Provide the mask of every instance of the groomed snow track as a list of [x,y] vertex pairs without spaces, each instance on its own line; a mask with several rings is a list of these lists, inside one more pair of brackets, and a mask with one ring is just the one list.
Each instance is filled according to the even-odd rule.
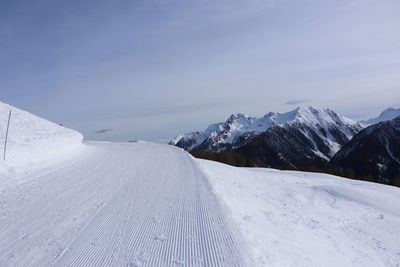
[[226,216],[225,210],[214,195],[207,179],[191,157],[179,149],[170,146],[150,143],[105,143],[93,142],[88,145],[88,154],[81,160],[52,171],[15,183],[0,184],[0,266],[245,266],[239,239]]

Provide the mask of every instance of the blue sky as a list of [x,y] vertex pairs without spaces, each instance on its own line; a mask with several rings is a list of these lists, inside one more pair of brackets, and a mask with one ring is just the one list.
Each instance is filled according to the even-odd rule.
[[81,131],[87,138],[123,141],[132,139],[167,140],[180,133],[205,128],[208,124],[226,119],[231,113],[240,112],[258,117],[270,111],[287,111],[301,105],[328,107],[355,119],[373,116],[388,106],[400,107],[400,2],[396,0],[211,0],[182,1],[176,0],[123,0],[70,1],[38,0],[33,1],[5,0],[0,2],[0,100]]

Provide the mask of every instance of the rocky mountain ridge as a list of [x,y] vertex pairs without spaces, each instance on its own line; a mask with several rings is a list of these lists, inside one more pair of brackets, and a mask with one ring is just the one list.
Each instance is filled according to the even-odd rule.
[[[260,118],[251,117],[239,113],[233,114],[224,122],[213,124],[203,131],[198,131],[178,136],[169,143],[193,153],[233,151],[243,153],[247,156],[257,157],[267,166],[280,168],[285,167],[291,167],[296,168],[304,164],[322,166],[326,165],[334,154],[357,133],[363,128],[360,124],[329,109],[321,109],[313,107],[299,107],[286,113],[270,112]],[[300,160],[300,154],[304,159]]]

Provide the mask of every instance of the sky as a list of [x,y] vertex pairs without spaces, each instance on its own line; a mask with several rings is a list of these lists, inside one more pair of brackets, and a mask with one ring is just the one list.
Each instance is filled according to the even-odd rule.
[[166,142],[181,133],[206,128],[209,124],[225,120],[230,114],[239,112],[254,116],[261,116],[271,111],[284,112],[302,105],[329,108],[356,120],[375,116],[387,107],[400,107],[400,1],[395,0],[85,0],[56,1],[52,0],[0,0],[0,100],[53,121],[81,131],[87,139],[98,140],[125,141],[137,139]]

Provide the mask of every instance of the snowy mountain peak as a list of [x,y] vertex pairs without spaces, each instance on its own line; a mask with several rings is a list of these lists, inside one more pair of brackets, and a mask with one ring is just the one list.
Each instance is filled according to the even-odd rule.
[[303,123],[309,126],[314,126],[318,125],[321,127],[328,127],[331,125],[343,126],[344,124],[357,125],[355,121],[340,115],[332,110],[328,109],[322,109],[310,106],[308,107],[300,106],[295,109],[286,113],[281,114],[279,113],[270,113],[266,115],[273,120],[274,124],[279,125],[283,125],[286,123]]
[[[206,130],[179,135],[169,143],[181,147],[189,151],[196,150],[205,151],[207,150],[220,151],[240,146],[247,142],[251,141],[252,138],[265,132],[272,127],[278,126],[289,129],[293,132],[293,127],[299,130],[304,136],[304,138],[312,139],[310,142],[314,144],[313,150],[318,151],[318,144],[324,143],[328,147],[323,154],[330,156],[339,149],[342,144],[353,136],[361,127],[359,124],[338,114],[331,110],[300,106],[293,110],[285,113],[270,112],[260,118],[255,118],[239,113],[233,114],[224,122],[210,125]],[[318,136],[319,140],[314,140]]]
[[295,120],[305,122],[307,121],[310,122],[317,120],[318,120],[318,115],[320,112],[321,111],[316,108],[312,107],[299,106],[294,110],[288,113],[294,114],[293,115],[293,120]]
[[328,109],[324,110],[310,106],[309,107],[301,106],[294,110],[295,116],[295,118],[302,118],[311,120],[314,119],[318,119],[322,116],[327,114],[329,110]]
[[399,116],[400,116],[400,108],[388,108],[386,109],[380,113],[380,115],[374,118],[371,118],[367,120],[360,121],[361,124],[365,126],[369,126],[375,124],[385,121],[391,120]]
[[385,109],[379,116],[383,121],[391,120],[399,116],[400,116],[400,108],[394,109],[396,108],[387,108],[389,109]]
[[250,122],[254,120],[254,118],[253,118],[241,113],[235,113],[231,115],[230,116],[226,121],[226,123],[246,123]]
[[269,112],[262,117],[267,118],[273,118],[277,116],[279,114],[275,112]]
[[391,114],[394,114],[392,113],[397,111],[399,110],[391,107],[389,108],[388,108],[381,112],[380,116],[387,116]]
[[312,106],[299,106],[293,111],[295,111],[297,115],[301,115],[303,114],[310,113],[310,111],[314,109]]

